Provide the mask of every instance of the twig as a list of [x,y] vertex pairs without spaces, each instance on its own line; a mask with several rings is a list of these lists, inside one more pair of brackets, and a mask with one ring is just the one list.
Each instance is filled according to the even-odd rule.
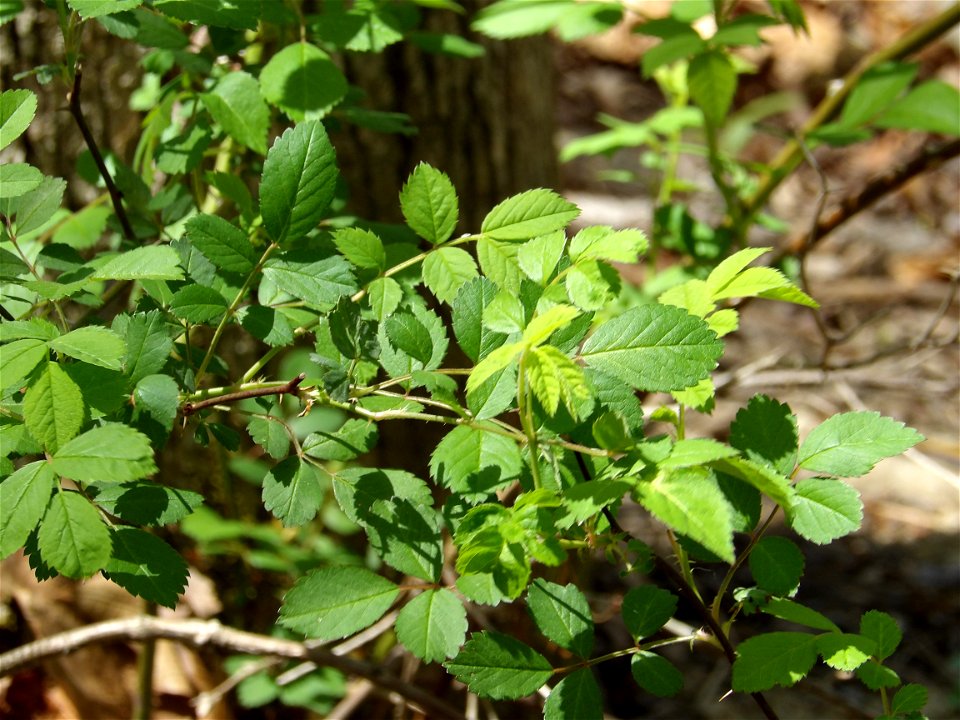
[[78,64],[75,70],[73,88],[68,94],[69,109],[81,133],[109,193],[115,213],[122,228],[125,238],[129,241],[134,242],[136,237],[122,203],[122,194],[113,181],[97,144],[86,122],[82,112],[80,102],[82,71]]
[[302,373],[285,384],[274,387],[254,388],[191,402],[184,403],[181,409],[182,414],[187,417],[206,407],[230,403],[245,399],[274,395],[292,394],[296,392],[299,385],[306,377],[305,373]]
[[334,668],[346,674],[365,678],[378,686],[397,693],[432,717],[463,720],[463,713],[431,694],[384,671],[382,667],[344,656],[339,656],[324,648],[312,648],[300,642],[256,634],[224,626],[214,620],[176,620],[145,616],[97,623],[32,642],[0,655],[0,677],[12,674],[18,670],[50,658],[72,652],[89,644],[116,641],[143,641],[155,639],[167,639],[177,641],[195,648],[211,646],[232,652],[315,662],[320,665]]

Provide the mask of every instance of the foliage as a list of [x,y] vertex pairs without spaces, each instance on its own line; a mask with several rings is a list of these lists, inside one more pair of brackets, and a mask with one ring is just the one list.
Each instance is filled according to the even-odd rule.
[[[766,532],[777,513],[799,537],[821,545],[858,530],[863,512],[858,493],[847,481],[923,440],[916,431],[869,411],[835,415],[800,439],[791,408],[760,394],[738,413],[726,442],[686,437],[684,412],[713,407],[712,374],[739,319],[730,299],[763,298],[815,308],[817,303],[778,270],[752,265],[767,249],[703,254],[683,238],[692,255],[722,262],[651,300],[616,311],[623,284],[613,264],[635,262],[649,249],[643,232],[592,226],[567,234],[579,208],[549,189],[533,189],[505,199],[464,235],[454,237],[463,200],[442,170],[421,163],[398,196],[406,227],[362,227],[343,215],[339,170],[325,124],[350,121],[405,132],[405,119],[362,108],[332,57],[340,51],[377,51],[406,37],[426,43],[415,6],[458,8],[451,2],[329,4],[319,16],[298,17],[291,4],[69,0],[56,4],[67,47],[61,78],[78,92],[79,28],[93,22],[150,50],[140,102],[149,107],[133,167],[114,157],[103,169],[123,193],[109,212],[98,201],[73,213],[60,209],[65,183],[21,162],[3,165],[2,180],[3,363],[0,549],[4,558],[24,547],[39,578],[103,576],[150,602],[173,608],[187,581],[187,560],[163,539],[173,524],[208,554],[239,553],[252,565],[297,576],[282,602],[278,626],[314,640],[337,640],[365,630],[395,608],[395,640],[423,662],[436,662],[481,697],[518,700],[553,684],[543,711],[548,718],[599,717],[603,701],[592,667],[626,654],[639,687],[661,697],[681,692],[684,673],[657,651],[670,643],[712,642],[729,649],[734,692],[754,693],[801,680],[819,659],[880,691],[886,716],[917,717],[925,700],[921,687],[905,684],[884,664],[900,641],[891,617],[869,610],[854,633],[796,601],[805,564],[799,545]],[[692,3],[677,3],[672,19],[640,27],[663,42],[644,58],[644,69],[685,99],[642,127],[621,127],[565,153],[605,150],[665,133],[672,154],[683,126],[704,128],[725,197],[746,190],[721,178],[739,167],[716,150],[717,132],[727,119],[739,72],[727,48],[757,41],[757,29],[781,19],[802,28],[802,17],[793,2],[770,2],[776,16],[726,18],[710,42],[691,36]],[[212,484],[201,493],[178,488],[156,461],[172,436],[181,448],[192,434],[198,444],[222,445],[231,473],[259,486],[273,524],[258,525],[214,511]],[[607,655],[594,656],[595,622],[585,588],[553,582],[554,568],[599,553],[634,579],[619,614],[635,643]],[[494,36],[510,37],[555,27],[567,38],[616,22],[619,6],[553,0],[536,5],[505,0],[484,10],[475,25]],[[670,638],[664,629],[678,609],[677,595],[642,579],[653,550],[627,536],[615,519],[624,503],[636,503],[658,520],[677,557],[677,591],[693,598],[710,633]],[[830,136],[905,122],[904,104],[946,93],[922,84],[901,98],[913,76],[894,67],[865,76]],[[430,479],[361,462],[388,421],[443,424],[450,430],[430,454]],[[243,681],[240,698],[251,706],[278,699],[322,710],[345,690],[337,674],[321,669],[297,693],[261,673]],[[525,603],[534,628],[517,638],[467,620],[471,606]],[[0,147],[25,132],[37,109],[35,94],[19,88],[0,94]],[[257,25],[272,32],[276,51],[233,72],[216,57],[246,45]],[[755,635],[732,648],[729,624],[758,612],[807,628]],[[716,597],[702,598],[691,569],[698,562],[727,566]],[[637,393],[665,393],[653,419],[668,422],[670,433],[651,436]],[[256,361],[243,368],[227,349],[227,334],[259,343]],[[185,29],[209,25],[210,43],[199,52],[187,51]],[[305,347],[310,359],[267,380],[267,369]],[[362,532],[371,550],[365,561],[336,539]],[[729,590],[736,569],[747,563],[755,586]],[[750,225],[756,218],[730,202],[733,221]],[[250,443],[228,425],[228,414],[243,418]],[[660,218],[687,211],[665,201]],[[934,102],[925,122],[942,122]],[[761,501],[774,509],[761,521]],[[664,199],[678,186],[668,177]]]

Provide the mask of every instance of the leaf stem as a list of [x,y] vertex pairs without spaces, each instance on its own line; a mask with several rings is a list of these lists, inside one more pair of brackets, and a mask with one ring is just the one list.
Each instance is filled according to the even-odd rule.
[[526,380],[525,362],[527,355],[527,349],[520,354],[518,373],[518,383],[517,398],[520,421],[526,437],[527,445],[530,456],[529,461],[534,488],[539,490],[542,486],[539,465],[539,452],[538,439],[534,423],[532,403],[532,391]]
[[779,506],[776,506],[769,514],[765,521],[752,535],[748,544],[735,560],[726,574],[711,605],[711,614],[718,623],[720,622],[720,605],[736,572],[743,563],[749,556],[754,547],[764,534],[779,510]]

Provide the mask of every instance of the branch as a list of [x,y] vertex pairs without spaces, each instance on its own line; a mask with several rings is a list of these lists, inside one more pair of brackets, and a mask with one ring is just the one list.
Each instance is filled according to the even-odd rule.
[[115,184],[107,168],[98,146],[83,116],[80,104],[80,98],[82,75],[82,70],[78,65],[75,70],[73,89],[68,93],[69,109],[81,133],[109,193],[115,213],[122,228],[125,238],[129,241],[134,242],[136,237],[122,203],[122,194]]
[[97,623],[32,642],[0,655],[0,677],[11,674],[22,668],[56,656],[72,652],[89,644],[116,641],[144,641],[158,639],[174,640],[194,648],[210,646],[237,653],[307,661],[334,668],[346,674],[362,677],[385,689],[399,694],[430,717],[464,720],[462,713],[437,697],[384,671],[381,667],[344,656],[339,656],[327,649],[309,647],[304,643],[256,634],[224,626],[215,620],[173,620],[147,616]]
[[187,417],[206,407],[234,402],[245,399],[273,395],[292,394],[296,392],[299,385],[306,377],[305,373],[301,373],[285,384],[279,386],[244,390],[215,397],[211,397],[193,402],[185,402],[181,409],[182,414]]

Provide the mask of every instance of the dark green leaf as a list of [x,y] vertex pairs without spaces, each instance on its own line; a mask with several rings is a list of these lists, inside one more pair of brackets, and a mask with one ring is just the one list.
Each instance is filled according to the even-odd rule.
[[677,606],[677,597],[667,591],[651,585],[646,585],[630,589],[624,597],[621,612],[628,630],[635,639],[640,639],[654,635],[675,614]]
[[312,433],[302,442],[302,449],[305,454],[318,459],[344,461],[351,460],[371,450],[376,443],[378,436],[377,426],[372,422],[360,419],[351,419],[334,432],[320,432]]
[[260,73],[261,91],[265,99],[282,110],[292,119],[298,122],[322,117],[344,97],[348,86],[343,74],[326,53],[310,43],[300,41],[292,44],[273,54]]
[[200,98],[214,120],[236,141],[262,155],[267,153],[267,136],[270,120],[269,110],[261,95],[259,82],[246,72],[235,70],[224,75],[210,92],[202,94]]
[[317,470],[311,465],[295,456],[291,456],[277,464],[263,479],[263,500],[265,508],[281,521],[286,527],[303,525],[313,519],[323,502],[324,493]]
[[183,272],[179,264],[179,257],[174,249],[167,245],[153,245],[128,250],[114,256],[97,268],[90,279],[95,280],[183,280]]
[[825,631],[839,633],[840,629],[828,618],[822,614],[797,602],[783,598],[772,598],[760,609],[765,613],[786,621]]
[[245,233],[229,222],[217,216],[202,214],[190,218],[185,227],[185,233],[191,244],[204,254],[214,265],[223,270],[246,275],[253,269],[258,260],[258,254],[251,244]]
[[705,117],[715,126],[722,125],[732,102],[737,86],[737,74],[733,64],[725,52],[717,50],[709,50],[696,55],[689,64],[687,80],[691,96],[704,113]]
[[212,324],[218,321],[227,310],[228,306],[227,300],[218,292],[211,288],[200,285],[190,284],[175,292],[170,302],[170,310],[177,317],[190,323],[199,324],[208,323]]
[[257,305],[243,307],[237,314],[238,319],[242,327],[255,337],[273,347],[281,347],[291,344],[294,339],[294,330],[286,316],[281,312],[272,308]]
[[878,660],[882,661],[892,655],[902,640],[902,633],[896,621],[888,614],[880,611],[872,610],[863,614],[860,623],[860,634],[874,641],[876,645],[875,656]]
[[544,720],[603,720],[603,705],[600,690],[592,671],[588,668],[583,668],[569,675],[554,687],[544,704]]
[[851,128],[868,122],[892,103],[913,81],[917,74],[918,66],[912,63],[887,62],[870,68],[863,74],[846,100],[841,115],[840,122],[843,126]]
[[918,684],[912,683],[908,683],[898,690],[893,699],[891,706],[891,710],[894,715],[901,715],[913,713],[919,713],[927,703],[928,699],[928,692],[926,688]]
[[166,431],[170,430],[177,415],[179,402],[179,389],[175,381],[171,376],[155,374],[142,378],[136,385],[133,395],[135,407],[135,416],[148,416],[160,425]]
[[786,632],[774,632],[757,636],[740,643],[737,649],[738,657],[734,663],[732,681],[733,689],[739,692],[759,692],[767,690],[775,686],[790,687],[807,675],[817,659],[817,636],[808,633]]
[[92,326],[86,326],[72,331],[58,337],[50,342],[50,347],[54,350],[87,363],[113,370],[119,370],[122,365],[122,360],[127,350],[126,344],[116,333],[104,327]]
[[749,566],[756,583],[760,588],[776,595],[788,595],[797,589],[804,569],[804,556],[798,547],[789,539],[775,536],[768,536],[761,539],[754,547],[749,556]]
[[798,441],[797,419],[788,406],[764,395],[756,395],[751,398],[746,407],[739,410],[730,428],[730,444],[739,450],[749,459],[770,464],[781,475],[790,476],[796,464]]
[[162,369],[166,362],[173,347],[173,343],[160,311],[152,311],[148,313],[137,313],[131,317],[119,316],[114,320],[113,330],[126,339],[127,350],[123,362],[126,374],[135,382]]
[[583,593],[573,584],[563,586],[538,578],[529,587],[527,593],[527,607],[537,626],[544,635],[562,647],[584,658],[588,658],[593,648],[594,634],[594,626],[590,608]]
[[516,699],[536,692],[554,674],[551,665],[544,657],[523,643],[511,637],[490,631],[473,634],[456,657],[444,664],[447,670],[468,686],[471,691],[481,696],[496,699]]
[[683,675],[674,665],[660,655],[647,651],[641,651],[633,655],[631,662],[631,671],[632,675],[640,687],[659,697],[668,697],[677,694],[683,686]]
[[[247,426],[247,430],[254,442],[261,446],[268,455],[278,460],[286,459],[290,445],[290,438],[283,423],[274,418],[255,416],[250,418]],[[272,412],[274,416],[279,413],[279,406],[274,406]]]
[[876,652],[876,644],[868,638],[850,633],[827,633],[817,637],[817,649],[826,664],[834,669],[849,672],[854,670],[866,662]]
[[79,15],[85,19],[107,15],[135,8],[142,4],[143,0],[68,0],[68,4],[72,10],[76,11]]
[[342,257],[337,255],[320,260],[311,259],[316,255],[287,252],[269,259],[264,266],[263,275],[276,285],[280,290],[293,296],[320,310],[329,310],[341,296],[351,294],[356,291],[356,285],[350,264]]
[[203,496],[195,492],[173,488],[146,481],[114,483],[107,482],[88,489],[98,506],[105,511],[133,524],[161,526],[177,522],[186,517],[203,504],[204,500]]
[[887,110],[875,121],[879,127],[894,128],[932,132],[953,136],[960,134],[960,92],[953,86],[940,80],[931,80],[919,85]]
[[491,331],[483,323],[484,310],[497,294],[497,286],[485,278],[481,277],[471,280],[462,286],[452,304],[452,325],[459,345],[466,355],[475,363],[503,344],[506,337],[503,333]]
[[456,492],[466,495],[483,497],[519,478],[523,464],[519,448],[515,442],[509,438],[473,427],[461,426],[455,428],[444,437],[431,454],[430,471],[434,480]]
[[112,554],[104,568],[111,580],[133,595],[169,608],[175,608],[180,593],[186,588],[188,572],[187,563],[172,547],[157,537],[145,531],[129,527],[117,527],[111,532]]

